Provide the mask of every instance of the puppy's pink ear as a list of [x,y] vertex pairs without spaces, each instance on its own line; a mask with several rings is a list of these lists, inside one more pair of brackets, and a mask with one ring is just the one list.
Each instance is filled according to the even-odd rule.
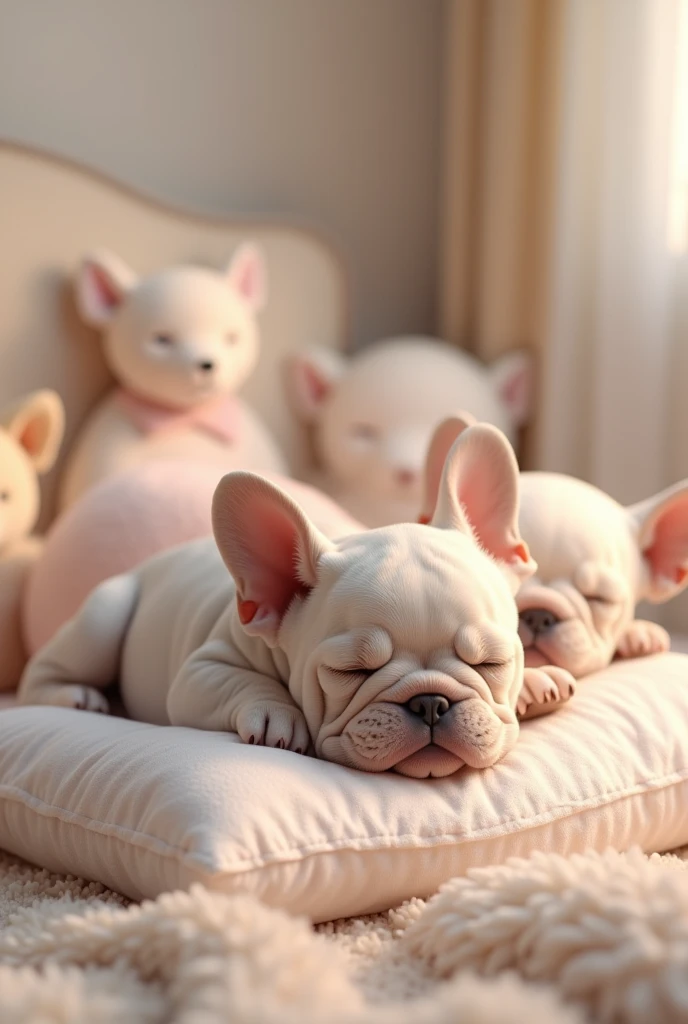
[[55,391],[44,389],[29,394],[3,411],[0,421],[13,439],[25,452],[37,473],[44,473],[51,469],[57,457],[63,437],[65,424],[65,412],[61,398]]
[[334,350],[315,348],[304,354],[291,358],[285,366],[287,395],[294,413],[305,423],[313,423],[317,421],[324,405],[333,392],[339,379],[343,376],[346,366],[345,360]]
[[436,504],[441,477],[448,454],[454,442],[462,432],[470,426],[474,425],[478,422],[473,415],[467,412],[460,412],[443,420],[436,428],[431,439],[425,461],[424,474],[424,491],[422,508],[418,517],[419,523],[427,524],[431,521]]
[[526,422],[531,412],[533,383],[532,357],[527,351],[516,351],[503,356],[490,366],[490,372],[496,392],[508,412],[514,427],[520,427]]
[[267,299],[267,269],[261,249],[253,243],[244,243],[238,248],[226,270],[227,277],[231,286],[236,290],[253,311],[257,311],[263,307]]
[[246,472],[232,472],[223,478],[215,491],[212,508],[213,531],[219,551],[236,584],[239,616],[244,629],[250,635],[260,636],[270,647],[276,646],[283,618],[294,598],[307,595],[316,584],[318,563],[323,554],[334,549],[332,544],[314,527],[296,503],[278,487],[259,476]]
[[104,251],[101,251],[88,255],[83,259],[75,277],[75,291],[78,310],[84,321],[93,327],[103,327],[110,321],[120,306],[126,294],[135,284],[136,276],[132,270],[114,254]]
[[478,424],[464,430],[454,443],[445,461],[438,489],[437,503],[430,525],[441,528],[454,528],[473,536],[484,550],[504,566],[514,593],[523,580],[534,573],[536,566],[520,534],[518,522],[519,504],[519,472],[513,449],[501,431],[489,424]]
[[664,602],[680,592],[688,582],[688,479],[643,502],[637,504],[628,509],[638,537],[638,542],[648,573],[641,597],[656,603]]

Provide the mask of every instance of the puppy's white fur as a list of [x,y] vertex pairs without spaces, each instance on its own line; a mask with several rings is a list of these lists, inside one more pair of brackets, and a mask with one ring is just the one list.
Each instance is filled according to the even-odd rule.
[[[30,663],[19,690],[20,701],[108,710],[102,691],[118,679],[128,714],[145,721],[238,732],[244,741],[305,751],[310,745],[318,756],[369,771],[393,770],[416,777],[448,775],[465,764],[478,768],[491,765],[512,747],[518,737],[517,704],[524,681],[523,653],[513,595],[535,566],[518,532],[518,472],[512,448],[496,428],[480,425],[464,433],[449,452],[438,487],[438,500],[430,528],[410,523],[352,534],[337,541],[326,538],[284,491],[260,477],[240,472],[227,475],[216,489],[213,512],[215,541],[199,541],[159,556],[132,573],[109,580],[94,592],[82,609]],[[561,682],[566,673],[535,669],[530,674]]]

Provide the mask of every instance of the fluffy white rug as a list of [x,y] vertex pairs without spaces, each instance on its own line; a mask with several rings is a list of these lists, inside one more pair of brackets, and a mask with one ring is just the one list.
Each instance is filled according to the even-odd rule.
[[338,922],[315,929],[246,897],[221,897],[198,888],[135,906],[98,885],[52,875],[0,854],[0,1020],[5,1024],[163,1024],[253,1024],[331,1022],[338,1024],[572,1024],[588,1020],[618,1024],[680,1024],[688,1021],[688,866],[681,856],[608,853],[563,858],[544,854],[471,873],[446,885],[432,901],[414,900],[384,915]]

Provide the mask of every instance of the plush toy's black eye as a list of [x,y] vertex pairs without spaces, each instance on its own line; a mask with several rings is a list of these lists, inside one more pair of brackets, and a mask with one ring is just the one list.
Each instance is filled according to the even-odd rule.
[[154,336],[155,343],[162,347],[168,347],[172,344],[174,339],[172,335],[168,333],[159,333]]
[[9,491],[5,490],[1,490],[3,491],[0,491],[0,502],[8,502],[10,499],[10,495]]

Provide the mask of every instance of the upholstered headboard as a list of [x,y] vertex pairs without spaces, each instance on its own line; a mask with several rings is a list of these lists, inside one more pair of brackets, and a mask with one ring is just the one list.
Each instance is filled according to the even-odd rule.
[[[242,392],[277,436],[297,472],[308,464],[306,437],[289,414],[284,399],[281,366],[286,355],[313,344],[342,348],[347,337],[345,279],[337,256],[308,230],[267,219],[252,220],[209,218],[166,206],[78,165],[35,150],[0,141],[0,405],[34,388],[46,386],[58,389],[66,404],[68,422],[63,456],[85,416],[111,382],[101,356],[97,335],[78,320],[69,279],[83,253],[97,246],[112,249],[142,274],[179,261],[221,267],[241,239],[253,238],[263,247],[269,274],[269,302],[261,314],[262,356],[259,367]],[[45,482],[43,526],[50,520],[61,460]]]

